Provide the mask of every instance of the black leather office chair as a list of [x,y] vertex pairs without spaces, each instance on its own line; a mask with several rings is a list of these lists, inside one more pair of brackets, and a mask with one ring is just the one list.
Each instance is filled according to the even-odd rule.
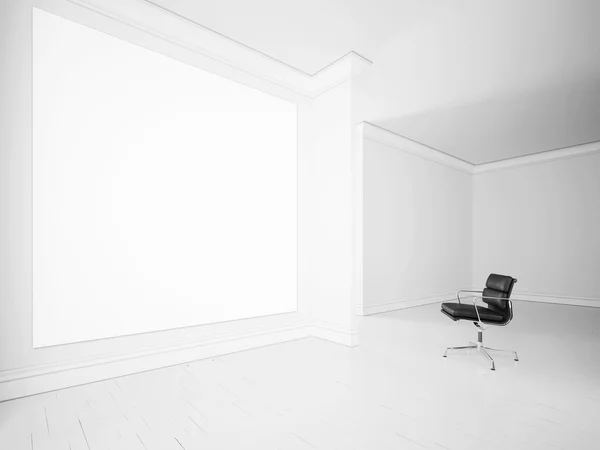
[[[470,342],[468,346],[452,347],[447,348],[443,356],[446,357],[449,350],[476,349],[485,355],[491,361],[491,370],[495,370],[494,360],[487,351],[513,352],[514,360],[518,362],[518,356],[516,352],[511,350],[502,350],[484,346],[482,336],[485,329],[485,324],[503,326],[508,324],[513,319],[513,310],[511,297],[512,289],[517,280],[509,276],[490,274],[486,283],[486,288],[482,291],[461,290],[457,292],[458,303],[442,303],[441,308],[442,313],[455,321],[462,320],[471,320],[478,329],[478,338],[477,343]],[[460,293],[476,293],[481,295],[470,295],[473,300],[472,304],[461,303]],[[487,307],[476,305],[478,298],[486,303]]]

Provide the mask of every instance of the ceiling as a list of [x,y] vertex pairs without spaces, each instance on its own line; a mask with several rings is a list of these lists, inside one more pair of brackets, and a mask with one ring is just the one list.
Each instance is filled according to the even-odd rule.
[[374,62],[358,82],[357,100],[362,119],[475,164],[499,160],[600,140],[600,2],[596,0],[306,0],[298,1],[266,0],[230,0],[208,1],[178,0],[150,0],[155,3],[258,51],[307,73],[314,73],[352,50]]

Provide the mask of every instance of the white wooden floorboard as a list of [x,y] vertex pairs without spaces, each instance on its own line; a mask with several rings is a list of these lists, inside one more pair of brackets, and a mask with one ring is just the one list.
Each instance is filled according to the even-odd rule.
[[486,331],[484,339],[488,345],[518,349],[521,362],[515,363],[510,356],[497,356],[495,372],[490,371],[486,358],[474,352],[450,354],[445,360],[441,356],[445,347],[463,344],[477,337],[472,324],[451,322],[433,305],[362,318],[361,347],[349,348],[314,338],[305,339],[1,403],[0,408],[0,450],[105,450],[282,449],[335,449],[468,450],[473,449],[574,450],[595,448],[600,440],[600,361],[600,338],[596,333],[600,312],[593,309],[539,304],[516,305],[515,320],[507,327]]

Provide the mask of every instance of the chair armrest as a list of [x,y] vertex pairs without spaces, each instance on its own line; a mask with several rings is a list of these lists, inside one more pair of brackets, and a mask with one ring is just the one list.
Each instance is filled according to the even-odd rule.
[[482,294],[483,292],[484,291],[466,290],[459,290],[456,295],[457,297],[458,303],[461,304],[460,297],[460,293],[464,292],[473,293],[478,293]]
[[[480,317],[479,312],[476,305],[477,299],[491,299],[495,300],[502,299],[497,297],[481,296],[475,296],[473,300],[473,304],[475,307],[476,312],[478,317],[478,322],[482,325]],[[507,300],[510,304],[510,305],[512,309],[512,302],[513,300],[520,301],[526,301],[528,300],[512,298],[504,299],[505,300]]]
[[480,327],[484,328],[483,324],[481,321],[480,315],[476,304],[477,300],[478,299],[482,299],[485,297],[481,296],[475,296],[473,300],[473,304],[478,318],[478,322]]

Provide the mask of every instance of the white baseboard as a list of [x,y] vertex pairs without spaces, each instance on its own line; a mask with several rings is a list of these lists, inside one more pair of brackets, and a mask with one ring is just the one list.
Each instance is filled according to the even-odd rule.
[[396,301],[375,304],[367,305],[357,305],[357,314],[363,316],[372,315],[391,311],[404,309],[419,306],[446,301],[450,301],[456,298],[456,293],[447,293],[443,294],[422,297],[401,299]]
[[97,356],[26,368],[9,370],[0,372],[0,401],[18,398],[31,395],[99,381],[202,359],[299,339],[312,336],[313,327],[311,322],[305,321],[293,324],[234,334],[230,334],[193,341],[189,341],[117,354]]
[[[522,292],[514,289],[511,296],[515,303],[520,301],[544,303],[575,306],[592,307],[600,307],[600,298],[588,297],[566,296],[565,295],[541,293],[529,292]],[[476,290],[481,291],[481,286],[471,288],[471,290]],[[478,304],[482,301],[479,299]]]
[[[403,299],[391,302],[381,303],[369,305],[356,305],[356,311],[358,315],[365,316],[409,308],[419,306],[447,301],[455,301],[456,297],[456,293],[449,293],[425,297]],[[530,302],[534,302],[600,308],[600,298],[566,296],[549,294],[529,293],[513,292],[512,297],[516,302],[520,300]],[[477,288],[472,289],[477,291]]]
[[310,332],[312,336],[351,347],[356,347],[359,343],[358,330],[348,329],[324,322],[314,322]]
[[114,354],[89,357],[38,366],[0,371],[0,402],[46,392],[100,381],[227,354],[310,337],[316,337],[348,346],[358,346],[358,331],[348,330],[324,322],[302,321],[293,324],[218,336]]
[[[115,354],[97,356],[25,368],[7,370],[0,372],[0,401],[3,401],[132,374],[241,351],[309,337],[315,337],[351,347],[358,345],[358,331],[344,328],[323,322],[302,321],[288,325],[219,336],[193,341],[189,341]],[[455,293],[448,293],[431,296],[407,299],[371,305],[357,306],[357,313],[364,316],[441,302],[455,299]],[[524,301],[590,307],[600,307],[600,298],[569,297],[556,295],[514,292],[513,297]]]
[[584,297],[576,297],[548,294],[529,293],[513,292],[512,297],[516,300],[515,303],[519,300],[535,302],[556,304],[600,308],[600,298]]

